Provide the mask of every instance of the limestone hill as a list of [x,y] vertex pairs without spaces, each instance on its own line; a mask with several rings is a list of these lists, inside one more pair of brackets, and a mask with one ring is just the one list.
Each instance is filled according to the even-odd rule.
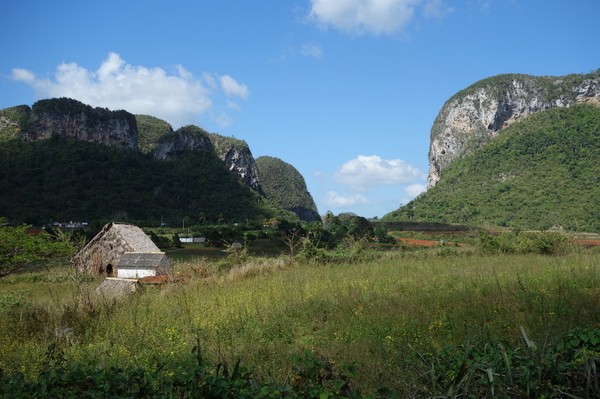
[[442,177],[434,187],[403,207],[385,216],[383,220],[393,221],[408,220],[429,221],[535,229],[563,228],[568,230],[600,232],[600,107],[590,104],[577,104],[566,108],[555,108],[535,113],[498,131],[494,139],[482,144],[480,148],[454,160],[445,167]]

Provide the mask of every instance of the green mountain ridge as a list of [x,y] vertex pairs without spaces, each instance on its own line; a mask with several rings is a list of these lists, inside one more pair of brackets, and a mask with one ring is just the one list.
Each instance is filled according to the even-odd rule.
[[175,225],[194,223],[198,220],[240,222],[258,222],[275,217],[294,219],[296,215],[284,210],[262,192],[254,159],[245,141],[209,133],[196,126],[185,126],[174,131],[168,123],[152,116],[130,114],[125,111],[111,111],[101,108],[94,108],[74,100],[62,98],[37,101],[32,107],[20,106],[0,110],[0,214],[16,223],[46,224],[51,220],[120,220],[152,225],[164,222]]
[[442,177],[436,185],[411,202],[383,217],[387,221],[414,220],[510,227],[524,229],[547,229],[558,228],[577,231],[600,232],[600,107],[590,104],[578,104],[565,108],[555,108],[535,113],[500,130],[496,136],[478,149],[455,160],[447,166]]
[[256,160],[260,182],[265,195],[281,207],[298,215],[300,219],[308,222],[320,220],[320,217],[313,199],[308,190],[304,179],[300,173],[291,165],[278,158],[267,156],[262,156]]

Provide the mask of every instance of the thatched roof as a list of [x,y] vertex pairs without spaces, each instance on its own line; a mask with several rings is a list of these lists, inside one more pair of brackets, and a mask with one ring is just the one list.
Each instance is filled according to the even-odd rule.
[[161,252],[160,250],[142,229],[134,225],[127,224],[109,223],[102,230],[90,243],[92,243],[96,237],[100,236],[104,231],[109,229],[122,238],[127,243],[130,248],[129,252]]
[[97,235],[92,238],[88,244],[79,252],[82,253],[86,250],[86,248],[94,246],[97,242],[101,240],[106,236],[108,231],[110,230],[112,234],[119,236],[123,241],[127,242],[129,249],[127,252],[161,252],[160,250],[142,229],[134,225],[111,222],[105,225]]

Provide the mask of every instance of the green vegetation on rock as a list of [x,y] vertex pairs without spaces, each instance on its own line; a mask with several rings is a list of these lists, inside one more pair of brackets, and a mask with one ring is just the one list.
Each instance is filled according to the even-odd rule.
[[308,191],[305,181],[301,174],[291,165],[277,158],[268,156],[261,156],[256,161],[258,170],[258,174],[262,189],[267,197],[283,208],[297,214],[301,220],[310,222],[320,219],[317,208],[312,197]]
[[162,218],[166,223],[179,224],[186,219],[195,221],[202,212],[208,220],[217,220],[221,214],[231,221],[260,220],[273,215],[272,209],[267,209],[256,193],[239,182],[236,176],[223,167],[223,163],[214,153],[205,151],[181,154],[176,161],[158,161],[128,149],[119,149],[103,145],[55,137],[49,140],[26,143],[15,140],[3,144],[0,149],[0,214],[14,221],[36,224],[43,224],[55,220],[77,220],[100,221],[110,219],[136,222],[145,225],[158,225]]
[[25,105],[0,110],[0,215],[18,223],[45,224],[51,221],[83,220],[97,222],[114,219],[149,225],[196,222],[201,214],[206,221],[257,222],[276,217],[296,219],[294,215],[263,195],[257,176],[255,161],[245,141],[210,133],[196,126],[188,125],[174,131],[168,123],[155,117],[93,107],[69,98],[56,98],[37,101],[31,108]]
[[[38,115],[49,114],[64,117],[69,117],[74,118],[80,115],[85,115],[85,122],[88,127],[93,127],[106,122],[112,118],[118,118],[129,121],[130,126],[136,126],[135,116],[123,110],[111,111],[106,108],[98,107],[95,108],[76,100],[68,98],[53,98],[49,99],[40,100],[33,104],[31,109],[33,115]],[[25,130],[27,124],[22,128]]]
[[213,146],[216,153],[221,159],[225,159],[228,152],[232,149],[236,149],[243,152],[250,150],[247,144],[244,140],[240,140],[233,137],[228,137],[213,133],[208,133],[208,136]]
[[147,115],[135,115],[138,131],[138,147],[140,152],[144,154],[148,154],[153,152],[159,140],[163,137],[173,134],[173,130],[170,124],[165,121],[155,117]]
[[504,97],[513,87],[513,81],[519,82],[524,88],[528,89],[529,95],[532,96],[538,92],[542,92],[544,99],[551,101],[565,97],[573,96],[574,89],[586,80],[600,78],[600,69],[587,74],[571,74],[558,77],[556,76],[535,76],[523,74],[502,74],[483,79],[458,92],[449,99],[448,102],[460,99],[481,89],[490,90],[491,97],[502,99],[507,99]]
[[31,110],[27,105],[21,105],[0,110],[0,143],[4,141],[10,140],[18,138],[22,125],[25,124],[29,117]]
[[562,228],[569,230],[599,232],[600,225],[600,107],[582,104],[566,108],[557,108],[535,114],[500,131],[499,135],[480,149],[453,162],[444,171],[444,175],[437,185],[400,209],[385,216],[383,220],[416,220],[539,229]]

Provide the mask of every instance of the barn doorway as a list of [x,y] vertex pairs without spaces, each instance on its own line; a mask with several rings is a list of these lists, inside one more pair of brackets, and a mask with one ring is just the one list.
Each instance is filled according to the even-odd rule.
[[106,272],[108,277],[112,277],[113,275],[113,268],[112,264],[108,264],[106,268]]

